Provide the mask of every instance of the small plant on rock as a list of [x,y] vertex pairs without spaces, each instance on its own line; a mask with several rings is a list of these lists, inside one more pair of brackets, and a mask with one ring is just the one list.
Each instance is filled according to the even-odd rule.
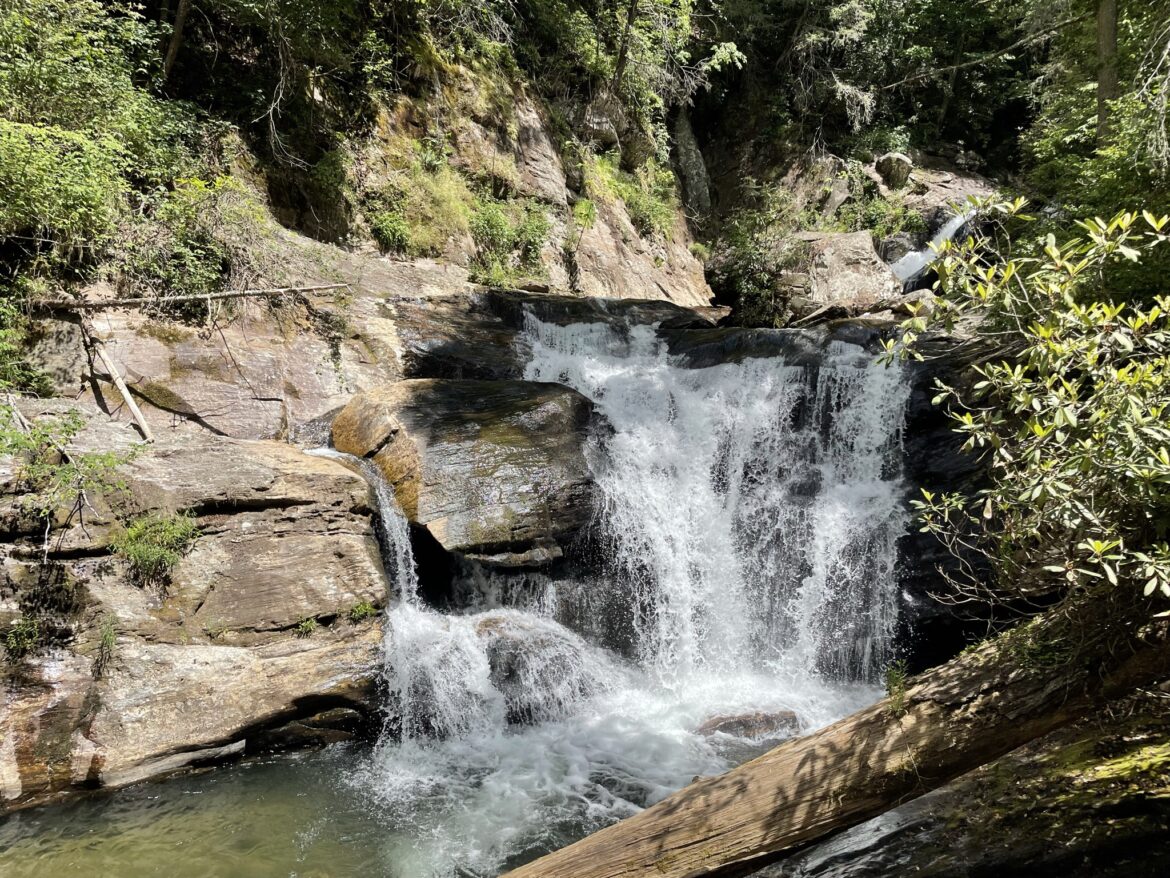
[[10,660],[18,660],[33,652],[40,646],[42,641],[40,624],[36,618],[24,617],[11,624],[5,635],[4,644],[5,650]]
[[117,637],[117,632],[114,620],[107,616],[102,618],[100,628],[98,648],[94,658],[92,670],[94,679],[99,679],[104,676],[105,671],[114,657]]
[[889,700],[889,710],[894,716],[901,717],[908,711],[907,695],[908,685],[908,676],[906,666],[904,661],[899,660],[892,663],[886,668],[885,677],[887,696]]
[[296,627],[296,633],[299,638],[306,638],[311,636],[319,629],[319,624],[315,618],[310,617],[302,620]]
[[376,615],[378,611],[376,606],[372,603],[368,601],[361,601],[353,606],[350,610],[348,614],[349,621],[353,624],[358,624],[366,619]]
[[164,514],[152,513],[133,520],[114,542],[114,550],[129,562],[132,577],[140,584],[164,587],[169,583],[173,568],[190,549],[200,534],[192,516],[185,514]]
[[399,213],[392,211],[383,211],[375,214],[370,220],[370,232],[383,252],[404,253],[410,245],[410,231],[409,224]]

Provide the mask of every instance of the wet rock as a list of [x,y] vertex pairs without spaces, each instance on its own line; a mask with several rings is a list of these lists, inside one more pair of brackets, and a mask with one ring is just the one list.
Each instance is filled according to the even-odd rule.
[[423,526],[444,549],[477,558],[498,560],[539,547],[558,554],[591,517],[594,488],[583,450],[594,417],[591,403],[579,393],[558,385],[515,381],[456,381],[410,380],[356,396],[337,417],[332,432],[337,449],[375,461],[394,488],[400,505],[410,522]]
[[885,184],[893,189],[900,189],[906,186],[914,166],[912,160],[904,154],[899,152],[891,152],[883,155],[877,159],[875,167]]
[[554,622],[507,610],[485,613],[476,623],[476,636],[484,643],[490,666],[492,686],[504,696],[510,723],[542,722],[563,717],[583,698],[601,691],[611,681],[614,671],[598,659],[596,651],[577,635]]
[[722,734],[737,737],[754,739],[768,737],[792,736],[799,730],[800,722],[795,712],[787,710],[772,712],[755,712],[744,714],[714,716],[703,722],[696,730],[697,734],[707,736]]
[[673,128],[675,151],[681,179],[685,203],[688,209],[694,213],[704,215],[711,211],[710,182],[705,163],[691,124],[689,115],[685,109],[677,114]]

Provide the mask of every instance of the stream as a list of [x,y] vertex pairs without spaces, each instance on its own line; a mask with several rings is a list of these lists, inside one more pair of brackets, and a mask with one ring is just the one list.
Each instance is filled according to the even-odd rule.
[[379,499],[383,556],[394,599],[385,619],[384,675],[388,696],[386,728],[377,743],[254,760],[59,806],[16,813],[0,829],[3,876],[383,875],[392,878],[488,878],[651,805],[698,776],[723,772],[795,732],[816,729],[876,699],[897,623],[897,540],[908,524],[901,473],[901,428],[910,388],[900,368],[877,365],[871,352],[841,341],[827,342],[815,365],[761,357],[691,369],[672,356],[653,325],[553,324],[528,316],[524,341],[529,354],[525,379],[566,383],[594,401],[610,427],[592,436],[588,456],[600,493],[589,560],[557,575],[482,576],[456,609],[437,610],[422,600],[406,522],[376,468],[358,462]]

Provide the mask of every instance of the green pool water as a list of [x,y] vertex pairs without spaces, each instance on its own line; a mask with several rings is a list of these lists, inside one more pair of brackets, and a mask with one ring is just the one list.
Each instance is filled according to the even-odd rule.
[[4,878],[115,878],[158,876],[176,878],[266,878],[273,875],[294,878],[338,878],[342,876],[400,876],[394,864],[401,837],[377,819],[358,788],[346,781],[364,760],[364,750],[337,746],[323,751],[260,759],[58,805],[21,811],[0,820],[0,875]]

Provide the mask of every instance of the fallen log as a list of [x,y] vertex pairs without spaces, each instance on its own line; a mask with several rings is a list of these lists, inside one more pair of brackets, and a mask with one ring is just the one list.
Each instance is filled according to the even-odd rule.
[[31,301],[28,305],[31,309],[77,311],[86,311],[145,305],[160,305],[172,303],[275,296],[345,289],[350,285],[346,283],[335,284],[225,291],[202,294],[191,294],[151,297],[132,297],[120,299],[43,299]]
[[120,371],[109,355],[105,348],[103,341],[97,333],[88,317],[83,317],[81,323],[82,330],[90,346],[105,368],[110,376],[112,381],[128,407],[135,422],[139,428],[145,441],[149,443],[154,443],[154,436],[148,423],[124,381]]
[[1079,719],[1097,705],[1170,675],[1170,644],[1166,624],[1135,621],[1119,637],[1100,638],[1087,652],[1080,643],[1066,666],[1039,660],[1018,648],[1023,632],[1012,632],[921,677],[915,685],[811,735],[782,744],[766,754],[723,775],[698,781],[634,816],[506,874],[505,878],[684,878],[743,875],[776,859],[781,853],[866,820],[933,789],[1036,738]]

